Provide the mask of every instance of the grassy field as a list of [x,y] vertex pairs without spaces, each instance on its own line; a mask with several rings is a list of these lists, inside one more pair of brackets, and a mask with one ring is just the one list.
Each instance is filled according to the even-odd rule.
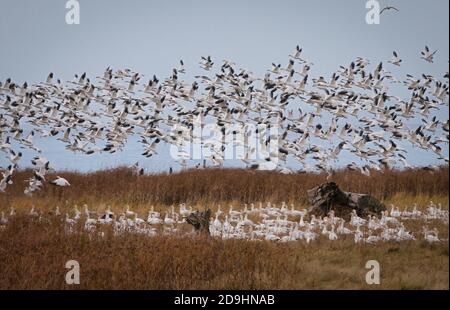
[[[105,237],[89,237],[83,233],[66,236],[60,224],[56,221],[51,224],[34,223],[24,219],[18,219],[0,234],[0,289],[7,289],[448,289],[449,278],[448,259],[449,250],[448,243],[434,244],[417,241],[371,245],[355,245],[351,237],[332,242],[324,238],[308,245],[302,242],[284,244],[265,241],[222,240],[182,237],[148,237],[131,234],[116,236],[107,233]],[[381,269],[381,285],[370,286],[365,283],[365,262],[374,259],[380,262]],[[65,285],[65,262],[74,258],[80,262],[81,273],[79,286]]]
[[[84,174],[65,172],[57,173],[69,180],[73,186],[64,189],[47,186],[31,198],[23,196],[23,180],[29,176],[29,172],[24,171],[15,176],[14,183],[5,195],[0,195],[0,210],[7,212],[12,206],[19,212],[0,233],[0,289],[449,289],[449,252],[448,241],[430,244],[422,240],[399,242],[383,242],[375,244],[355,244],[351,235],[332,242],[323,236],[310,244],[303,242],[280,243],[265,241],[223,240],[182,235],[149,237],[128,233],[117,236],[105,227],[102,235],[84,233],[82,225],[75,226],[74,233],[67,235],[61,218],[49,214],[58,205],[63,213],[72,211],[74,205],[88,204],[90,209],[103,210],[108,206],[122,212],[127,205],[144,217],[151,204],[163,211],[173,204],[185,202],[197,208],[236,205],[253,202],[292,203],[298,208],[306,207],[305,192],[309,189],[325,181],[326,175],[304,174],[284,175],[272,172],[259,172],[239,170],[198,170],[169,175],[154,175],[135,177],[127,168]],[[387,204],[393,203],[403,208],[416,202],[421,210],[432,200],[448,210],[448,167],[436,171],[413,170],[375,173],[369,178],[353,172],[343,171],[335,173],[333,179],[345,190],[372,194]],[[81,268],[81,285],[69,287],[65,282],[65,262],[72,259],[79,261]],[[365,281],[365,262],[375,259],[381,263],[381,285],[367,285]],[[32,204],[46,215],[46,221],[31,219],[27,214]],[[426,225],[438,228],[441,237],[448,239],[448,224],[431,222]],[[408,229],[419,235],[423,224],[412,221],[406,224]]]
[[[137,210],[148,210],[149,206],[154,205],[163,209],[171,204],[186,203],[199,207],[221,205],[265,202],[280,203],[284,201],[297,207],[307,206],[306,191],[326,181],[326,174],[303,173],[286,175],[275,172],[266,172],[235,169],[219,169],[189,170],[181,173],[134,176],[131,170],[126,168],[113,169],[83,174],[71,172],[61,172],[46,177],[50,180],[58,175],[68,179],[72,186],[68,188],[57,188],[47,184],[42,190],[29,197],[23,195],[25,180],[32,175],[32,171],[22,171],[14,175],[14,184],[8,187],[6,194],[0,195],[0,205],[5,208],[14,207],[18,209],[29,208],[33,205],[42,210],[53,210],[56,205],[69,210],[76,204],[80,206],[85,204],[94,209],[104,208],[108,205],[115,210],[123,210],[126,204]],[[449,167],[444,167],[437,171],[417,170],[374,172],[368,177],[352,171],[337,171],[332,179],[345,191],[371,194],[387,204],[393,203],[402,207],[417,203],[422,206],[432,200],[448,206]]]

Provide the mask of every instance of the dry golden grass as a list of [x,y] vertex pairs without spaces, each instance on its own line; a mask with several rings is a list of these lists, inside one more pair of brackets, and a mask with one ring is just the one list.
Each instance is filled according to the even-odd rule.
[[[357,289],[448,289],[449,278],[448,261],[448,243],[430,245],[424,242],[381,243],[376,245],[354,245],[352,236],[332,242],[326,239],[320,239],[309,245],[303,242],[284,244],[262,241],[251,241],[204,239],[197,237],[148,237],[130,234],[115,236],[108,232],[102,237],[90,237],[84,233],[66,235],[60,220],[53,220],[49,223],[41,223],[18,217],[6,229],[0,232],[0,289]],[[365,283],[365,262],[372,259],[379,260],[381,267],[381,286],[370,286]],[[77,286],[65,285],[65,262],[72,259],[79,261],[81,272],[81,284]]]
[[[72,172],[60,172],[59,175],[68,179],[73,186],[66,188],[57,188],[47,184],[42,191],[37,192],[33,197],[23,196],[24,180],[30,177],[31,171],[23,171],[14,175],[14,184],[7,188],[7,195],[0,195],[0,205],[6,208],[13,206],[19,209],[23,207],[29,208],[33,205],[42,210],[54,209],[57,204],[61,207],[87,204],[91,208],[105,208],[108,204],[114,209],[122,210],[127,203],[136,210],[147,210],[151,204],[160,207],[184,202],[200,206],[234,203],[239,204],[266,201],[277,203],[284,201],[299,206],[307,206],[306,191],[326,181],[326,175],[313,173],[285,175],[275,172],[265,172],[236,169],[219,169],[191,170],[171,175],[167,174],[150,175],[139,177],[133,176],[132,171],[127,167],[84,174]],[[337,171],[332,179],[344,190],[371,194],[386,203],[394,203],[402,208],[415,202],[421,205],[427,204],[430,200],[448,206],[449,167],[443,167],[439,170],[431,172],[420,170],[373,172],[370,178],[353,171]],[[47,179],[52,179],[55,175],[49,175]]]
[[[0,230],[0,289],[310,289],[449,289],[448,241],[432,245],[420,240],[397,243],[393,242],[364,245],[355,245],[352,236],[333,241],[322,238],[308,245],[304,242],[280,243],[257,241],[202,239],[184,236],[167,236],[149,237],[132,234],[114,236],[107,230],[104,237],[91,237],[78,226],[78,233],[67,235],[60,220],[46,214],[51,221],[47,223],[34,221],[20,215],[12,218],[6,229]],[[123,212],[126,203],[144,216],[151,204],[162,210],[172,204],[187,202],[199,208],[242,204],[263,201],[294,203],[298,207],[307,206],[305,191],[327,180],[324,174],[303,174],[285,175],[273,172],[262,172],[228,169],[193,170],[171,175],[164,174],[135,177],[128,168],[84,174],[70,172],[57,173],[69,180],[73,186],[66,188],[47,186],[31,198],[23,196],[24,181],[31,173],[23,171],[14,176],[14,185],[9,187],[6,195],[0,195],[0,211],[13,207],[23,214],[33,205],[45,213],[58,205],[64,213],[72,210],[74,204],[88,204],[91,209],[105,209],[107,205]],[[422,208],[432,200],[448,208],[449,171],[447,166],[437,171],[431,172],[422,170],[394,171],[373,174],[370,178],[348,171],[337,172],[333,178],[344,190],[371,194],[388,204],[393,203],[402,207],[418,203]],[[381,264],[382,282],[380,286],[368,286],[365,282],[365,262],[372,259],[378,260]],[[65,262],[71,259],[79,260],[81,267],[81,285],[73,287],[65,284]],[[427,223],[431,227],[438,227],[441,237],[448,238],[448,226],[441,223]],[[407,222],[407,228],[418,236],[424,223]]]

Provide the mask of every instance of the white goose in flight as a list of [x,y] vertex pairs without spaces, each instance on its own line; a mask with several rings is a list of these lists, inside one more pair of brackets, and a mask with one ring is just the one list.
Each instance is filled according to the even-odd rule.
[[393,55],[392,59],[388,61],[390,63],[396,66],[400,66],[400,65],[402,61],[403,60],[399,58],[397,52],[395,51],[393,51]]
[[433,63],[434,61],[434,56],[437,52],[438,50],[433,51],[435,52],[431,52],[428,46],[425,46],[424,52],[423,50],[421,53],[421,58],[430,63]]
[[66,179],[59,176],[57,176],[57,178],[52,181],[50,181],[50,184],[60,187],[66,187],[70,186],[70,184]]

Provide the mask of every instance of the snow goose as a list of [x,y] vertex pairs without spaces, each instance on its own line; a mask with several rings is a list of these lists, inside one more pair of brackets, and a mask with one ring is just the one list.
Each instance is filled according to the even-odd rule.
[[56,176],[58,177],[54,180],[50,182],[50,184],[60,187],[66,187],[70,186],[70,184],[66,179],[59,176]]
[[130,210],[130,206],[128,204],[126,207],[125,215],[129,217],[133,217],[137,214],[135,212]]
[[230,205],[229,212],[227,213],[231,216],[230,217],[234,218],[235,217],[239,217],[241,214],[241,212],[233,210],[233,205]]
[[79,220],[81,216],[81,212],[79,210],[77,205],[75,205],[74,208],[74,215],[75,213],[74,218],[75,220]]
[[393,205],[391,205],[390,216],[395,218],[400,217],[401,217],[402,214],[401,213],[398,207],[396,207]]
[[189,216],[192,211],[192,210],[187,209],[185,204],[183,203],[184,204],[180,204],[179,214],[183,217],[185,217]]
[[221,211],[221,207],[222,206],[218,205],[218,208],[216,212],[215,211],[215,215],[219,216],[224,212]]
[[85,226],[84,226],[86,231],[91,231],[95,228],[97,224],[97,220],[92,218],[91,219],[88,212],[87,217],[85,222]]
[[371,231],[369,231],[369,235],[365,240],[366,243],[372,244],[377,242],[381,240],[381,237],[379,236],[371,235]]
[[380,228],[381,227],[380,222],[375,216],[370,216],[369,219],[367,227],[370,230],[376,230]]
[[294,230],[292,229],[289,233],[289,234],[282,237],[281,236],[280,242],[284,243],[287,242],[295,241],[294,234]]
[[70,226],[74,225],[74,223],[75,225],[77,221],[74,219],[72,219],[70,218],[68,213],[66,213],[65,216],[65,223],[69,225]]
[[397,236],[396,237],[397,241],[415,240],[415,238],[413,234],[411,232],[407,231],[402,222],[400,225],[400,227],[397,232]]
[[141,226],[146,223],[145,220],[144,220],[141,218],[139,218],[137,213],[135,213],[134,221],[137,226]]
[[176,222],[175,221],[173,218],[169,217],[169,214],[167,213],[166,212],[164,219],[164,224],[168,225],[172,225]]
[[1,212],[0,225],[3,226],[7,225],[8,221],[9,220],[5,217],[5,213],[3,211]]
[[156,211],[154,211],[154,206],[152,205],[149,211],[149,217],[160,218],[160,213]]
[[302,52],[302,47],[301,49],[299,45],[297,45],[295,51],[290,55],[288,56],[290,57],[297,60],[303,61],[304,60],[300,57]]
[[12,183],[12,176],[10,175],[8,175],[4,177],[0,180],[0,192],[5,192],[7,185],[13,184]]
[[312,231],[312,226],[310,225],[308,225],[305,232],[304,231],[303,236],[308,244],[312,241],[313,241],[317,238],[317,234]]
[[229,221],[228,216],[229,215],[225,215],[225,219],[222,226],[222,232],[228,233],[232,228],[232,226]]
[[11,164],[15,166],[19,161],[22,157],[22,153],[20,152],[17,153],[17,154],[12,150],[10,150],[11,155],[10,156],[10,160]]
[[337,228],[336,232],[339,234],[347,235],[352,233],[352,231],[344,226],[345,222],[344,220],[341,220],[338,227]]
[[39,214],[36,210],[34,205],[33,205],[30,211],[30,216],[34,218],[40,217],[39,216]]
[[222,227],[222,224],[220,220],[218,219],[219,215],[217,213],[215,216],[214,222],[213,220],[212,226],[215,231],[221,231]]
[[55,216],[60,216],[61,214],[59,206],[56,206],[54,213]]
[[252,226],[254,225],[253,221],[252,221],[248,219],[248,215],[246,213],[243,217],[241,214],[241,222],[240,220],[239,225],[244,226]]
[[305,214],[302,214],[300,217],[300,219],[298,225],[300,227],[305,227],[306,225],[304,219]]
[[162,219],[161,219],[158,217],[150,217],[147,219],[147,223],[151,225],[157,225],[162,223]]
[[365,224],[366,222],[366,220],[362,218],[361,218],[357,215],[356,210],[353,210],[351,215],[351,219],[350,224],[353,226],[360,226]]
[[327,225],[324,225],[322,230],[321,233],[322,235],[326,236],[330,233],[329,232],[327,228]]
[[101,217],[101,219],[113,219],[114,217],[114,211],[113,213],[110,206],[107,206],[107,208],[105,212]]
[[399,58],[397,52],[395,51],[394,50],[392,59],[388,61],[390,63],[397,66],[401,66],[400,65],[402,61],[403,60]]
[[428,46],[425,46],[424,52],[423,50],[421,53],[421,58],[430,63],[433,63],[434,61],[434,56],[437,52],[437,50],[436,50],[433,52],[431,52]]
[[422,212],[417,209],[417,204],[414,204],[413,209],[411,212],[412,217],[417,219],[421,217],[422,216]]
[[357,226],[357,229],[354,234],[354,242],[357,243],[362,243],[360,242],[364,241],[364,236],[360,229],[360,226]]
[[84,211],[86,218],[95,217],[97,216],[97,212],[93,211],[90,211],[87,204],[82,205],[84,206]]
[[328,236],[329,240],[333,241],[338,239],[338,237],[335,231],[335,226],[333,223],[331,230],[330,232],[329,230]]
[[280,239],[280,237],[271,232],[267,232],[267,234],[265,236],[265,240],[270,241],[279,241]]
[[427,227],[423,227],[424,239],[429,243],[441,242],[438,236],[438,232],[437,228],[435,228],[432,230],[428,230],[428,228]]
[[163,222],[161,218],[160,219],[160,214],[158,212],[150,211],[149,212],[147,220],[147,223],[151,225],[155,225],[160,224]]

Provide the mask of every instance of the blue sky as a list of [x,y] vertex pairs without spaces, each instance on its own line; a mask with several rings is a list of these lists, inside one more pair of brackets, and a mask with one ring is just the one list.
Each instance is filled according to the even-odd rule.
[[[1,0],[0,5],[0,81],[10,77],[15,81],[32,83],[43,81],[50,71],[63,80],[70,80],[75,73],[87,72],[89,76],[100,75],[108,65],[114,68],[131,68],[147,75],[168,76],[181,58],[187,67],[187,80],[201,71],[198,67],[199,56],[212,55],[215,60],[229,59],[259,75],[263,75],[272,62],[286,64],[290,53],[298,43],[304,48],[304,55],[315,64],[312,71],[314,76],[329,76],[342,65],[347,65],[358,56],[366,57],[374,63],[389,61],[393,50],[397,50],[403,60],[403,66],[395,71],[395,76],[403,78],[407,73],[415,75],[426,73],[441,77],[448,70],[449,0],[401,0],[379,1],[383,5],[394,5],[401,11],[383,13],[380,25],[367,25],[365,21],[366,9],[364,0],[304,0],[263,1],[253,0],[193,0],[143,1],[81,0],[81,25],[69,25],[65,24],[66,0]],[[61,141],[38,141],[46,156],[58,169],[78,169],[84,171],[132,163],[138,160],[150,171],[165,170],[174,165],[170,159],[168,149],[162,148],[157,158],[145,159],[140,156],[141,147],[131,140],[123,152],[111,155],[104,154],[87,157],[66,152]],[[439,50],[434,65],[421,61],[419,53],[425,45]],[[429,164],[434,162],[426,152],[416,151],[412,164]],[[25,152],[25,162],[29,162],[31,154]],[[447,118],[448,109],[442,112],[442,119]],[[0,157],[0,165],[6,165],[6,159]]]

